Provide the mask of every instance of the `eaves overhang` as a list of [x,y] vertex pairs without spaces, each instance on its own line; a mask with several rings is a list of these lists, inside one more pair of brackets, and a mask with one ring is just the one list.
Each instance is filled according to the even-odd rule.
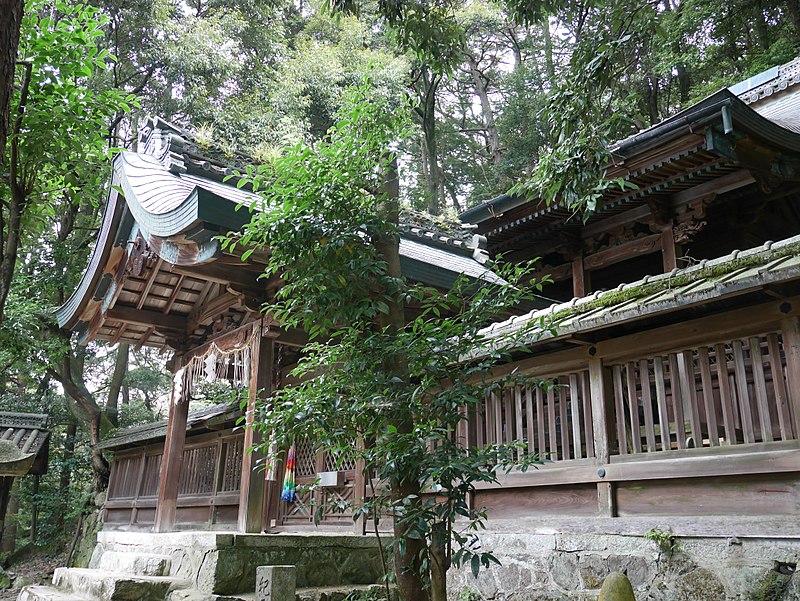
[[[644,153],[652,152],[686,135],[697,134],[705,135],[710,126],[720,130],[721,135],[746,134],[781,153],[800,156],[800,134],[781,126],[760,114],[727,89],[723,89],[657,125],[617,142],[610,148],[615,163],[608,168],[624,175],[625,163]],[[503,214],[529,204],[537,216],[543,217],[568,209],[559,203],[543,206],[538,200],[504,194],[469,209],[459,216],[462,222],[477,224],[482,232],[490,232],[502,223]],[[616,207],[616,198],[599,204],[596,214],[601,214],[610,202]],[[716,150],[707,143],[702,145],[709,151]],[[671,157],[665,157],[664,161],[668,163]]]

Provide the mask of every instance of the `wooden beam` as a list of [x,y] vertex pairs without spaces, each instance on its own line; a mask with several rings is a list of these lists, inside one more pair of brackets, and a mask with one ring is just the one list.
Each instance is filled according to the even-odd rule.
[[244,437],[244,452],[242,468],[238,522],[238,531],[249,533],[260,533],[268,526],[273,516],[269,515],[265,516],[266,486],[267,475],[260,464],[263,455],[257,448],[263,441],[257,425],[260,420],[261,410],[260,405],[262,399],[271,395],[273,383],[272,378],[274,363],[274,339],[258,335],[254,338],[251,361],[251,369]]
[[699,318],[608,340],[596,343],[597,355],[607,361],[616,361],[641,358],[671,351],[679,351],[699,345],[711,346],[716,343],[729,341],[730,339],[762,334],[770,328],[779,326],[780,322],[787,317],[800,315],[800,301],[797,301],[787,315],[782,309],[786,303],[768,302],[706,317]]
[[647,223],[652,221],[652,217],[650,207],[646,205],[637,207],[584,226],[581,230],[581,238],[586,239],[591,238],[598,234],[604,233],[613,228],[628,224],[632,222],[641,223]]
[[718,195],[756,182],[752,174],[749,170],[740,170],[675,193],[672,197],[672,205],[675,207],[694,201],[712,193]]
[[580,254],[573,259],[572,264],[573,296],[577,298],[582,298],[589,292],[587,278],[588,274],[584,271],[583,258]]
[[660,246],[661,247],[664,273],[668,273],[677,268],[677,252],[673,234],[673,228],[671,224],[663,230],[662,229]]
[[213,262],[207,264],[191,266],[174,266],[172,269],[173,273],[181,274],[218,283],[235,285],[256,291],[261,290],[266,287],[258,282],[257,278],[261,275],[262,271],[245,266],[238,266],[234,267],[227,264],[218,264]]
[[657,251],[661,249],[661,234],[652,234],[595,253],[584,258],[583,265],[585,270],[595,270],[615,264],[633,257],[649,254]]
[[106,319],[124,322],[130,324],[144,326],[152,326],[156,329],[161,329],[177,331],[184,331],[186,327],[186,318],[182,316],[172,315],[167,315],[159,311],[139,310],[134,307],[116,305],[107,311]]
[[159,491],[154,528],[156,532],[168,532],[173,530],[175,523],[177,504],[177,500],[184,449],[189,405],[189,392],[186,388],[183,371],[179,369],[173,380],[168,426],[160,472]]

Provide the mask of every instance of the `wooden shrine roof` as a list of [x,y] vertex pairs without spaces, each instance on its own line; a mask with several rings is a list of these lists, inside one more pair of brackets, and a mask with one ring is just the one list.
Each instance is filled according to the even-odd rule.
[[[574,299],[490,325],[482,331],[483,335],[503,346],[523,346],[530,347],[573,339],[587,343],[622,335],[619,326],[625,324],[631,332],[630,324],[642,322],[642,329],[662,317],[674,314],[678,322],[688,320],[692,310],[702,313],[711,312],[717,307],[745,306],[754,304],[754,295],[761,296],[761,301],[784,296],[780,291],[787,291],[786,296],[800,291],[800,235],[777,242],[768,242],[761,246],[742,251],[738,250],[716,259],[702,261],[695,265],[623,284],[614,289],[596,292],[586,297]],[[784,288],[788,284],[794,284],[791,289]]]
[[[60,326],[77,331],[82,343],[97,339],[181,350],[192,348],[218,334],[260,318],[259,308],[275,294],[280,279],[259,280],[268,257],[266,250],[254,253],[245,262],[239,254],[224,250],[216,238],[221,233],[238,230],[249,218],[248,210],[236,210],[257,200],[253,193],[222,181],[232,171],[213,160],[204,160],[184,137],[186,132],[156,119],[139,148],[147,152],[122,152],[114,159],[111,190],[106,205],[98,240],[88,266],[75,292],[56,313]],[[434,286],[447,287],[461,274],[495,283],[500,279],[483,265],[488,256],[484,249],[485,240],[481,236],[457,237],[411,223],[401,229],[401,266],[406,277]]]
[[[97,447],[104,450],[121,450],[130,446],[140,446],[146,442],[153,442],[163,440],[167,435],[168,420],[164,419],[159,421],[140,425],[120,430],[112,437],[100,443]],[[242,415],[242,411],[237,403],[223,403],[189,412],[187,420],[186,431],[205,429],[216,429],[223,425],[229,427]]]
[[8,412],[0,412],[0,476],[19,476],[28,474],[41,475],[47,471],[50,432],[47,428],[48,416],[41,414],[31,414]]
[[[542,239],[549,239],[556,231],[573,234],[586,225],[600,223],[627,210],[655,203],[669,203],[677,196],[685,203],[688,197],[724,192],[717,183],[723,179],[722,188],[729,190],[756,182],[755,174],[779,173],[783,176],[794,177],[793,172],[800,155],[800,76],[800,58],[740,85],[720,91],[656,125],[612,145],[613,164],[608,166],[608,178],[623,178],[636,186],[635,190],[609,190],[585,222],[568,207],[504,194],[479,204],[461,214],[461,221],[477,224],[479,233],[487,235],[491,252],[507,252]],[[780,162],[789,156],[793,164],[787,170]]]

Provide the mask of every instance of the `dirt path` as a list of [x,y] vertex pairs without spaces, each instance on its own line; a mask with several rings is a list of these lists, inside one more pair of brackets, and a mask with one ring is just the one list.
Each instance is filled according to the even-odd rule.
[[55,554],[49,553],[37,555],[23,559],[8,568],[6,572],[12,580],[12,588],[7,590],[0,590],[0,601],[11,601],[16,599],[21,587],[28,584],[47,584],[51,582],[53,571],[58,567],[64,565],[65,557],[63,553]]

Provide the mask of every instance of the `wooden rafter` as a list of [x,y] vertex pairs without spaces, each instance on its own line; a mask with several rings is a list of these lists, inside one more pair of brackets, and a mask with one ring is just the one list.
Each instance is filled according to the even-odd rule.
[[136,306],[137,309],[142,309],[152,287],[160,270],[163,260],[160,256],[158,258],[151,273],[147,279],[143,290]]
[[171,294],[164,308],[163,309],[163,313],[168,314],[171,310],[176,300],[178,295],[181,291],[186,275],[180,274]]
[[116,306],[110,309],[107,314],[107,318],[112,320],[124,322],[130,324],[176,331],[184,331],[186,322],[185,318],[177,315],[167,315],[156,311],[138,310],[134,307]]

